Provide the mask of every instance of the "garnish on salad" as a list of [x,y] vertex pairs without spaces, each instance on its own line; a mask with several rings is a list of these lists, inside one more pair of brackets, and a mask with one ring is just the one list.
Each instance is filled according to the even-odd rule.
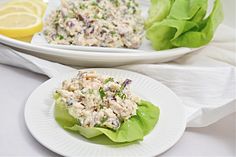
[[39,32],[43,29],[43,25],[42,18],[44,14],[47,7],[47,4],[42,0],[10,0],[6,1],[0,1],[0,34],[18,40],[29,42],[31,41],[32,37],[35,33]]
[[138,3],[134,0],[67,0],[61,0],[61,6],[48,17],[45,24],[44,34],[47,41],[52,44],[72,45],[87,46],[112,47],[121,48],[119,47],[132,48],[139,48],[142,42],[144,34],[144,20],[141,16],[141,12]]
[[148,102],[142,100],[131,92],[130,86],[132,82],[130,79],[118,80],[112,77],[98,74],[96,71],[80,71],[77,76],[69,80],[65,80],[60,88],[57,89],[54,94],[55,102],[55,119],[64,129],[77,132],[87,138],[90,138],[98,136],[102,134],[106,135],[108,138],[114,142],[129,142],[137,140],[142,140],[144,136],[148,134],[153,129],[159,118],[159,108]]

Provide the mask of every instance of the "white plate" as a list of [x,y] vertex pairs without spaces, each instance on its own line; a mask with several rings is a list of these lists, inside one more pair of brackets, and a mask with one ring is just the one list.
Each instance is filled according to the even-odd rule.
[[43,145],[49,149],[63,156],[95,156],[97,157],[114,156],[124,157],[129,156],[139,156],[141,157],[154,156],[164,152],[174,145],[180,138],[184,131],[186,124],[183,105],[179,98],[169,89],[160,83],[146,76],[132,72],[115,69],[96,69],[99,73],[113,76],[117,78],[128,78],[132,80],[131,89],[134,93],[142,98],[142,99],[147,100],[160,107],[160,118],[158,123],[150,134],[146,135],[143,141],[129,145],[103,145],[89,141],[77,134],[72,134],[64,130],[58,125],[54,119],[53,111],[54,109],[52,95],[56,88],[60,86],[61,82],[66,79],[70,78],[77,73],[63,75],[57,78],[53,78],[49,80],[36,89],[29,98],[25,106],[25,121],[29,130],[36,139]]

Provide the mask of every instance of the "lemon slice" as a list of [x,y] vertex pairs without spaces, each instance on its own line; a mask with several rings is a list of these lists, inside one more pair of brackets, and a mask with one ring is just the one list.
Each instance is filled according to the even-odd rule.
[[24,12],[33,13],[31,10],[26,7],[22,6],[3,6],[5,7],[1,7],[0,10],[0,16],[11,13],[18,12]]
[[13,0],[6,4],[6,6],[21,6],[26,7],[32,11],[35,15],[42,16],[43,12],[43,10],[42,10],[40,5],[37,5],[34,1],[26,0]]
[[45,11],[46,11],[47,5],[47,4],[40,0],[33,0],[32,2],[36,4],[41,7],[42,12],[41,15],[42,17]]
[[17,13],[13,13],[0,16],[0,34],[10,37],[17,38],[23,37],[30,36],[42,30],[43,26],[41,18],[37,16],[30,13],[19,12]]

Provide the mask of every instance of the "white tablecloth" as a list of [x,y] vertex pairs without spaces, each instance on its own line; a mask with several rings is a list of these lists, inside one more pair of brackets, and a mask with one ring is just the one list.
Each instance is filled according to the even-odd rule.
[[[33,138],[27,129],[24,122],[24,105],[28,97],[33,90],[43,82],[48,79],[47,77],[24,70],[3,65],[0,64],[0,97],[1,101],[0,106],[1,106],[0,113],[0,156],[48,156],[58,156],[41,145]],[[180,141],[167,152],[161,156],[187,156],[185,157],[194,156],[227,156],[231,157],[236,156],[235,142],[236,124],[235,120],[236,118],[236,114],[233,114],[208,127],[202,128],[195,128],[187,129]]]

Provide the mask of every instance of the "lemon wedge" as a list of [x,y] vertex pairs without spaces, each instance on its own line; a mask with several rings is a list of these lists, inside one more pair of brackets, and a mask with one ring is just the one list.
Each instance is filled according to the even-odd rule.
[[31,10],[26,7],[22,6],[4,6],[0,8],[0,16],[11,13],[20,12],[24,12],[33,13]]
[[10,37],[17,38],[23,37],[30,36],[42,30],[43,26],[41,18],[37,16],[30,13],[20,12],[16,13],[13,13],[0,16],[0,34]]
[[14,0],[9,2],[5,5],[8,6],[21,6],[26,7],[34,13],[35,15],[42,16],[43,12],[43,10],[40,5],[39,6],[36,2],[29,0]]
[[32,2],[36,4],[41,7],[42,13],[41,11],[41,16],[43,16],[46,10],[47,6],[47,4],[40,0],[33,0]]

